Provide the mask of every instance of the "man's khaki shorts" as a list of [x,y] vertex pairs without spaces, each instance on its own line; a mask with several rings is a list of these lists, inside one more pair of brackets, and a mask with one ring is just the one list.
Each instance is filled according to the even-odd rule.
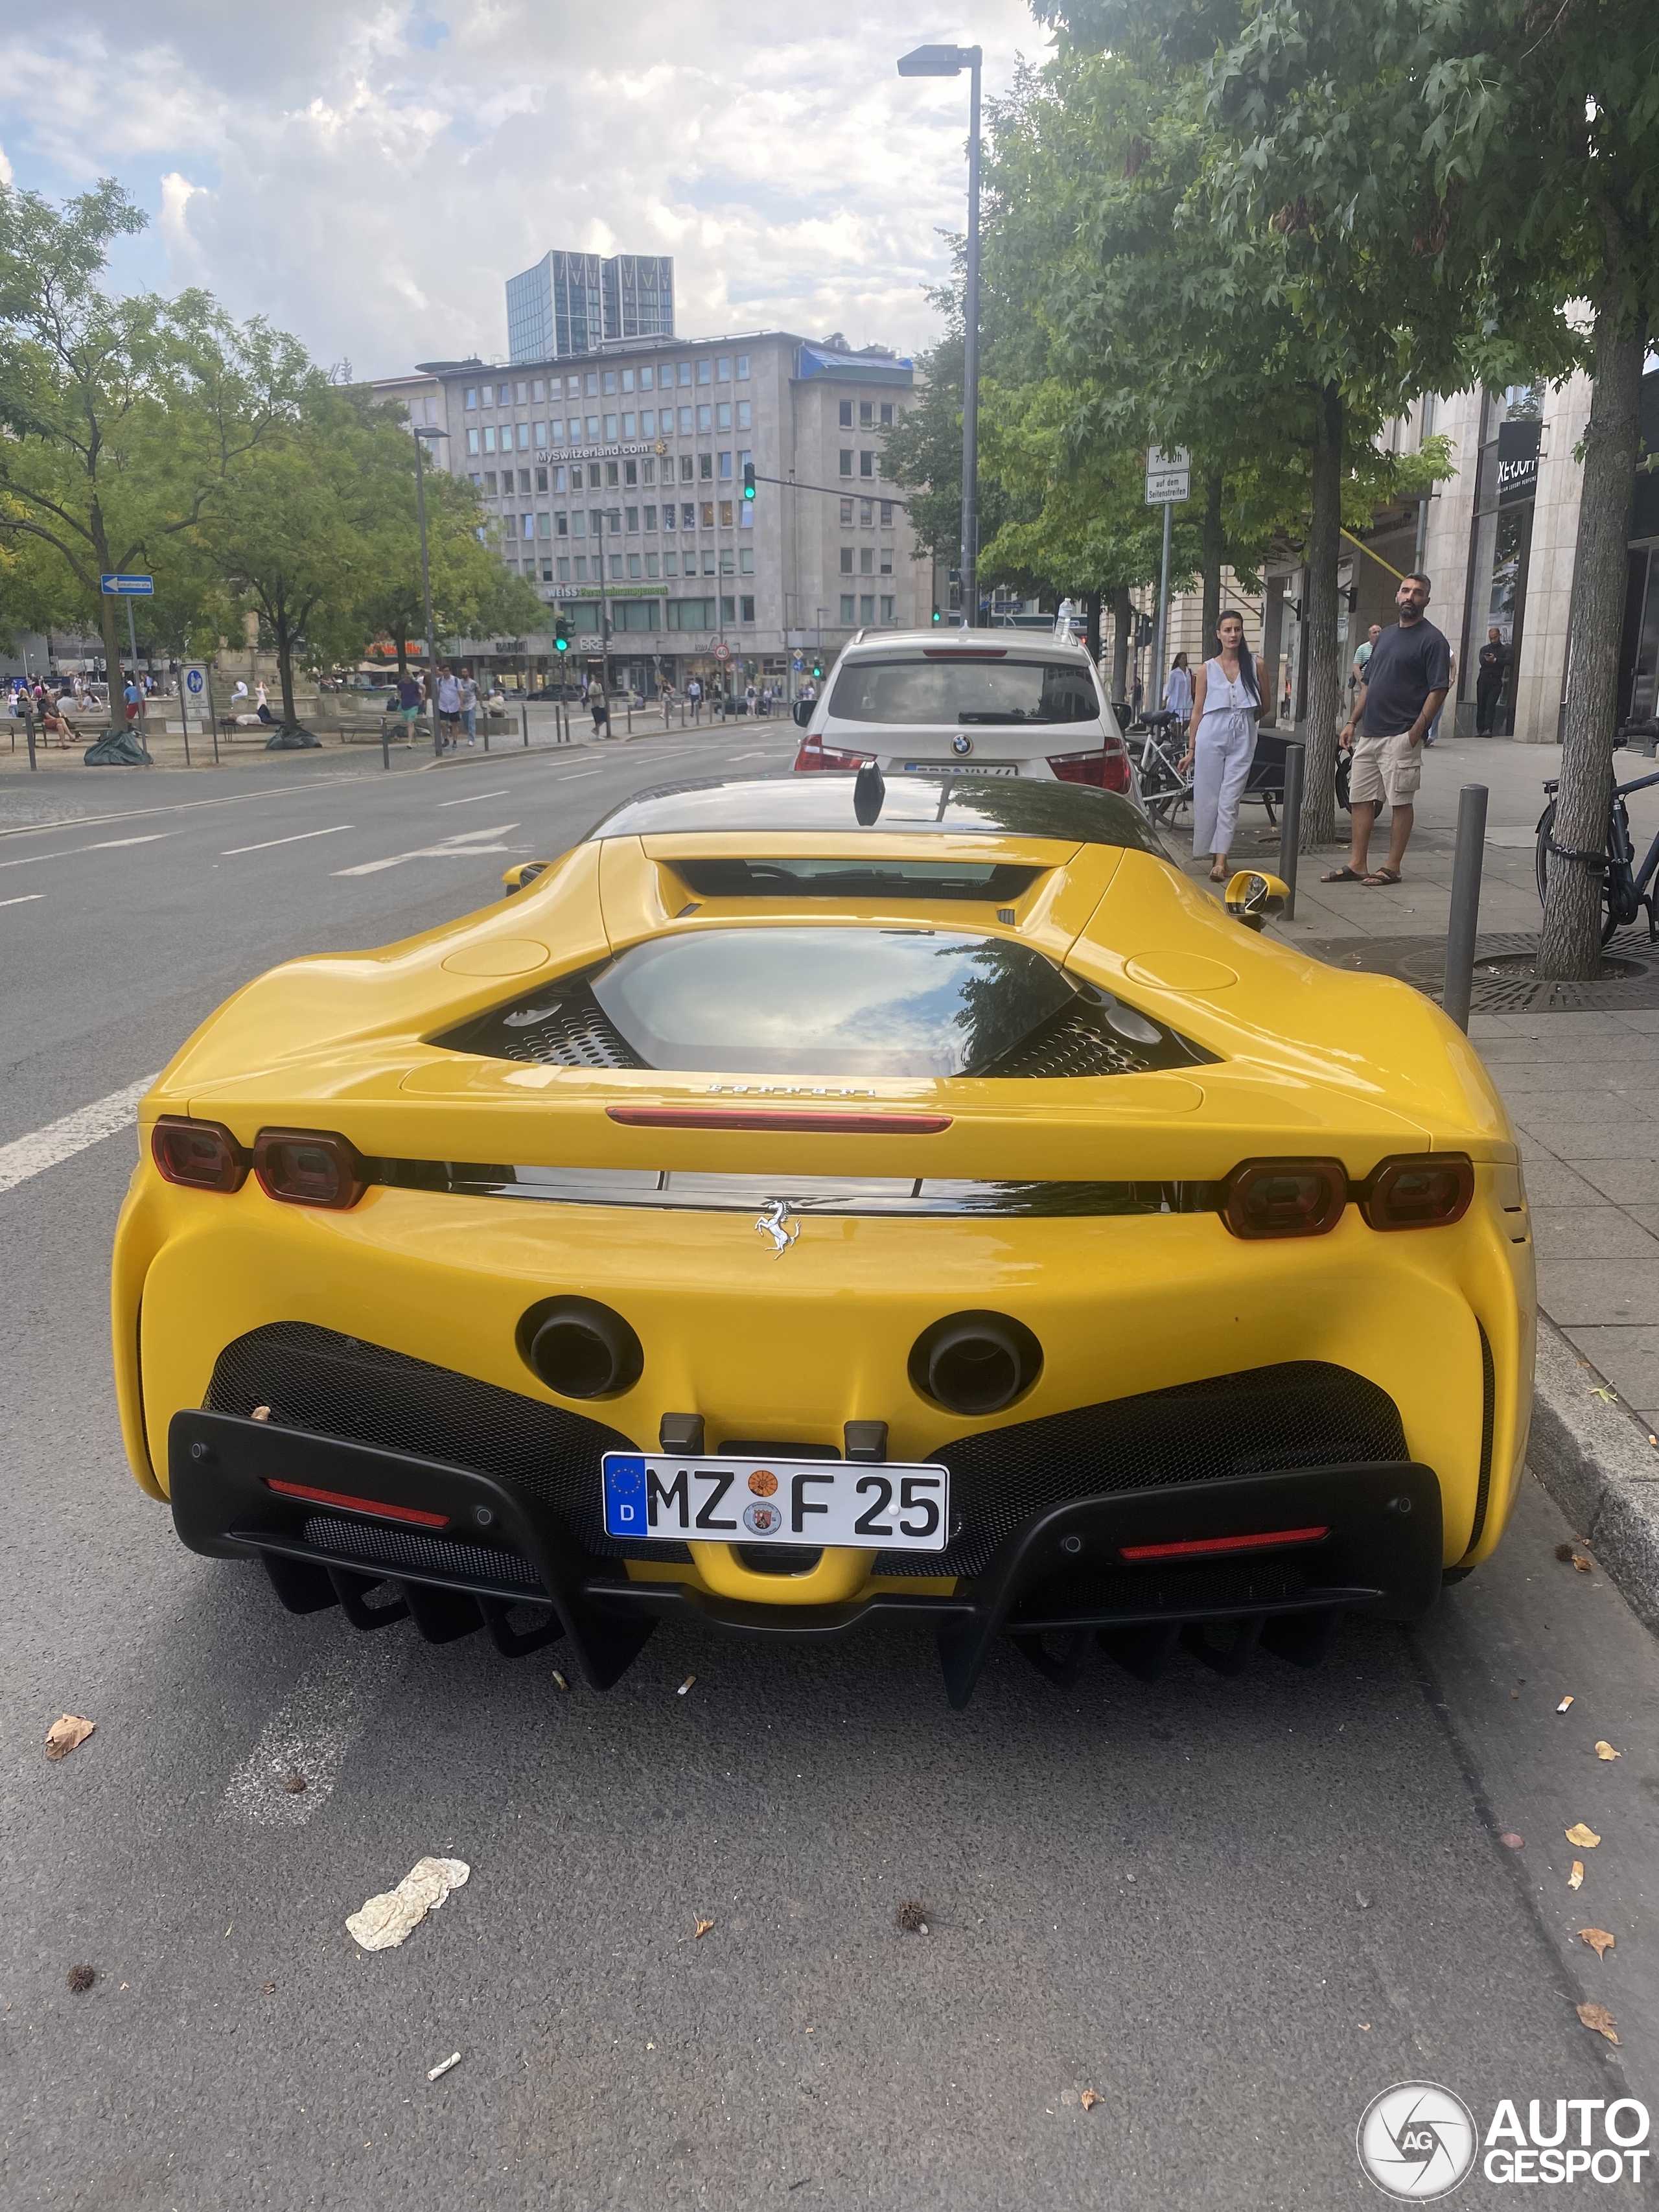
[[1411,742],[1407,732],[1387,736],[1357,734],[1352,748],[1350,802],[1377,804],[1385,800],[1390,808],[1413,805],[1420,784],[1423,746]]

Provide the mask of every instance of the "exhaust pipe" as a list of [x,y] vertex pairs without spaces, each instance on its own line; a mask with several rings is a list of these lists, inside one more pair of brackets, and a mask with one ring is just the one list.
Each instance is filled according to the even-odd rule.
[[643,1371],[643,1351],[637,1334],[623,1316],[598,1302],[574,1296],[547,1300],[531,1309],[522,1318],[518,1332],[520,1356],[548,1388],[563,1396],[581,1400],[612,1396],[629,1389]]
[[911,1382],[919,1393],[950,1412],[980,1417],[1000,1411],[1030,1389],[1043,1366],[1042,1346],[1031,1331],[1016,1319],[990,1311],[969,1311],[948,1316],[931,1325],[916,1340],[908,1365]]

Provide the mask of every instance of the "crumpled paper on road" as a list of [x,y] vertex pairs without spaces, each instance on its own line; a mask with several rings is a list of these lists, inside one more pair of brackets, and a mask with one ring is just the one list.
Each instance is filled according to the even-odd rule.
[[470,1866],[461,1860],[422,1856],[393,1890],[370,1897],[361,1910],[346,1919],[346,1929],[362,1949],[374,1952],[398,1946],[429,1911],[439,1908],[452,1891],[465,1884],[471,1875]]

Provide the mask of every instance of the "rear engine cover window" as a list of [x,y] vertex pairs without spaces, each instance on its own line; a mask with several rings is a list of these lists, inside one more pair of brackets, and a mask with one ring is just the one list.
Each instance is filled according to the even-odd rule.
[[793,928],[705,930],[635,946],[593,980],[593,992],[605,1014],[647,1065],[657,1068],[762,1074],[943,1076],[973,1073],[990,1065],[1073,1000],[1076,988],[1056,967],[1028,947],[1004,940],[944,932]]
[[828,711],[835,720],[891,726],[1048,726],[1099,720],[1100,707],[1087,671],[1079,664],[1034,659],[925,657],[920,659],[856,659],[845,665],[836,680]]
[[1006,863],[893,860],[780,858],[709,858],[675,863],[678,873],[702,898],[775,897],[820,897],[859,900],[884,898],[972,900],[996,905],[1011,904],[1026,891],[1040,870]]

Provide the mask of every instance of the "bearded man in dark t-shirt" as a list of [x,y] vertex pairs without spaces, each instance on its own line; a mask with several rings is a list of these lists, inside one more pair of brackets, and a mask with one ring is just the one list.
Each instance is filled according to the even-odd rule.
[[[1370,656],[1352,717],[1339,736],[1342,748],[1353,750],[1350,788],[1352,842],[1348,863],[1322,876],[1324,883],[1360,882],[1369,886],[1398,885],[1401,863],[1413,825],[1415,795],[1420,781],[1423,740],[1445,700],[1450,682],[1450,649],[1447,638],[1424,617],[1431,595],[1430,579],[1418,573],[1403,576],[1396,596],[1397,625],[1382,631]],[[1390,847],[1388,862],[1373,871],[1368,866],[1369,842],[1377,808],[1385,798],[1390,808]]]

